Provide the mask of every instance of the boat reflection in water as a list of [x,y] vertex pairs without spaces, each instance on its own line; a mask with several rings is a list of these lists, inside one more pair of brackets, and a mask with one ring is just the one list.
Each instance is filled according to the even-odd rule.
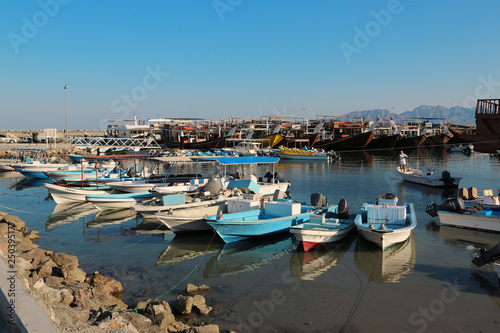
[[47,220],[45,225],[47,230],[66,224],[73,222],[79,219],[90,215],[99,212],[99,210],[93,206],[94,205],[88,202],[77,202],[79,203],[58,204],[55,206],[53,211],[51,215]]
[[23,190],[30,188],[37,187],[42,187],[45,182],[53,183],[54,182],[48,179],[32,178],[22,178],[16,183],[10,186],[10,190],[18,191]]
[[450,226],[445,226],[441,225],[439,228],[438,236],[443,239],[448,243],[452,245],[461,245],[464,243],[474,246],[478,255],[479,253],[479,248],[489,249],[496,245],[500,242],[500,233],[497,233],[466,229]]
[[189,259],[193,259],[203,255],[213,253],[222,248],[223,244],[222,240],[213,232],[207,232],[199,233],[193,232],[195,233],[187,233],[175,235],[166,249],[161,252],[157,261],[156,266],[160,266],[177,263]]
[[300,243],[290,259],[290,268],[292,276],[293,276],[302,280],[314,280],[326,272],[332,267],[336,266],[338,262],[349,248],[356,237],[351,234],[344,239],[338,242],[326,243],[321,244],[309,251],[304,251]]
[[104,226],[109,225],[119,224],[130,220],[136,218],[137,214],[136,212],[131,210],[127,208],[128,209],[118,209],[100,210],[96,215],[92,221],[88,222],[86,226],[89,228],[99,228]]
[[416,252],[413,232],[407,241],[390,247],[384,251],[380,251],[380,248],[373,244],[362,239],[358,239],[355,250],[354,257],[355,264],[359,270],[366,274],[368,278],[371,282],[384,283],[394,283],[399,281],[402,277],[410,272],[414,268],[416,259]]
[[292,235],[288,234],[272,235],[255,239],[249,239],[233,243],[226,244],[220,249],[219,253],[208,261],[205,267],[203,274],[204,278],[212,278],[236,274],[241,272],[248,271],[255,269],[261,265],[272,261],[280,257],[294,248],[296,243],[295,239]]
[[[483,248],[487,250],[497,245],[500,241],[500,233],[495,233],[468,229],[458,228],[450,226],[440,226],[439,229],[438,236],[446,241],[450,245],[461,246],[465,243],[469,245],[468,249],[472,250],[475,254],[479,255],[479,249]],[[500,263],[497,261],[496,263],[492,263],[479,267],[472,265],[473,269],[470,280],[478,283],[479,288],[489,294],[491,300],[500,308]]]

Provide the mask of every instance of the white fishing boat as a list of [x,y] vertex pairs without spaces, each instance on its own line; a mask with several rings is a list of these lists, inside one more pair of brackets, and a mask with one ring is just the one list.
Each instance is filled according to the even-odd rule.
[[439,216],[440,224],[443,225],[489,231],[500,232],[500,210],[493,207],[481,206],[482,205],[471,206],[465,206],[464,200],[461,198],[453,198],[446,200],[443,204],[439,205],[433,203],[427,207],[426,212],[433,217]]
[[364,203],[360,211],[356,217],[355,222],[356,227],[363,238],[378,245],[384,250],[393,245],[407,240],[417,223],[413,203],[406,203],[401,206],[397,206],[397,197],[389,193],[381,197],[374,203]]
[[338,206],[331,212],[319,215],[311,215],[309,221],[302,224],[291,226],[289,231],[296,237],[299,242],[300,240],[305,251],[306,251],[320,244],[329,243],[339,241],[346,237],[354,228],[354,220],[357,215],[350,215],[347,205],[344,199],[342,199]]
[[446,170],[440,173],[436,173],[434,169],[424,168],[421,170],[407,167],[403,173],[398,166],[397,170],[401,176],[403,180],[415,183],[429,186],[434,187],[441,187],[458,188],[461,178],[457,177],[451,177],[449,172]]
[[79,188],[45,182],[44,186],[48,191],[54,200],[57,204],[61,204],[79,202],[86,202],[86,196],[94,194],[106,194],[113,190],[107,186],[97,187]]

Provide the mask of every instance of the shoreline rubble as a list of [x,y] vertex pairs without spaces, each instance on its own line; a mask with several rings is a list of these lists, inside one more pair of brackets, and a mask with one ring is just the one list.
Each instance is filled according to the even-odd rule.
[[[89,275],[79,267],[78,257],[41,248],[33,242],[40,238],[36,230],[29,231],[24,222],[15,216],[0,211],[0,254],[11,270],[16,272],[17,281],[22,285],[60,332],[72,333],[103,332],[153,332],[219,333],[219,326],[214,324],[191,326],[185,323],[203,324],[201,319],[211,313],[212,307],[207,306],[205,298],[198,293],[209,291],[209,287],[205,285],[198,287],[191,284],[186,285],[186,295],[179,295],[172,306],[167,301],[155,300],[140,301],[133,310],[120,299],[123,287],[119,281],[103,276],[97,271]],[[19,330],[19,327],[8,327],[13,331]]]

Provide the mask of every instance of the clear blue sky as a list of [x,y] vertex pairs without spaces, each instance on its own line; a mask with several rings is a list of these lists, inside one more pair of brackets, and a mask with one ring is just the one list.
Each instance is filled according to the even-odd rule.
[[54,0],[28,1],[6,0],[0,3],[2,15],[0,55],[1,129],[20,129],[65,128],[64,87],[67,83],[67,106],[70,129],[101,129],[107,119],[131,118],[134,113],[141,119],[160,117],[193,117],[226,119],[230,116],[291,115],[312,119],[321,114],[342,114],[357,110],[384,108],[399,113],[424,104],[450,106],[469,104],[479,98],[500,98],[500,50],[498,17],[500,2],[494,0],[472,1],[388,0],[338,1],[251,0],[100,1]]

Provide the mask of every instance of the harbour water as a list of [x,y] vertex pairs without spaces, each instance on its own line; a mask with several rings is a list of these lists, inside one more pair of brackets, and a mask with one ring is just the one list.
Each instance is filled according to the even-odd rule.
[[[480,247],[489,248],[500,241],[500,234],[487,233],[439,226],[439,220],[428,215],[424,210],[432,201],[440,203],[454,192],[404,183],[396,171],[398,151],[369,153],[345,153],[340,160],[332,163],[279,162],[276,170],[292,183],[290,194],[296,200],[309,202],[310,193],[322,192],[332,204],[346,198],[352,214],[357,212],[363,203],[388,192],[396,194],[401,202],[414,202],[418,224],[410,240],[384,252],[363,240],[355,233],[343,242],[305,253],[298,249],[294,237],[287,234],[226,245],[212,233],[175,236],[167,231],[144,228],[143,220],[127,210],[99,214],[89,205],[56,206],[40,182],[0,174],[0,210],[20,217],[30,229],[38,230],[42,238],[36,242],[41,247],[78,256],[81,268],[91,275],[94,270],[121,281],[125,290],[122,299],[131,306],[139,301],[160,297],[168,302],[183,293],[186,283],[206,284],[212,288],[204,295],[214,310],[204,321],[218,323],[220,327],[246,332],[500,332],[500,279],[490,266],[477,268],[470,263],[472,255]],[[451,154],[442,149],[408,150],[408,166],[418,168],[426,166],[440,170],[448,169],[452,176],[462,177],[461,187],[475,186],[479,190],[500,188],[499,178],[500,164],[498,157],[482,154]],[[259,166],[250,171],[262,176],[270,167]]]

